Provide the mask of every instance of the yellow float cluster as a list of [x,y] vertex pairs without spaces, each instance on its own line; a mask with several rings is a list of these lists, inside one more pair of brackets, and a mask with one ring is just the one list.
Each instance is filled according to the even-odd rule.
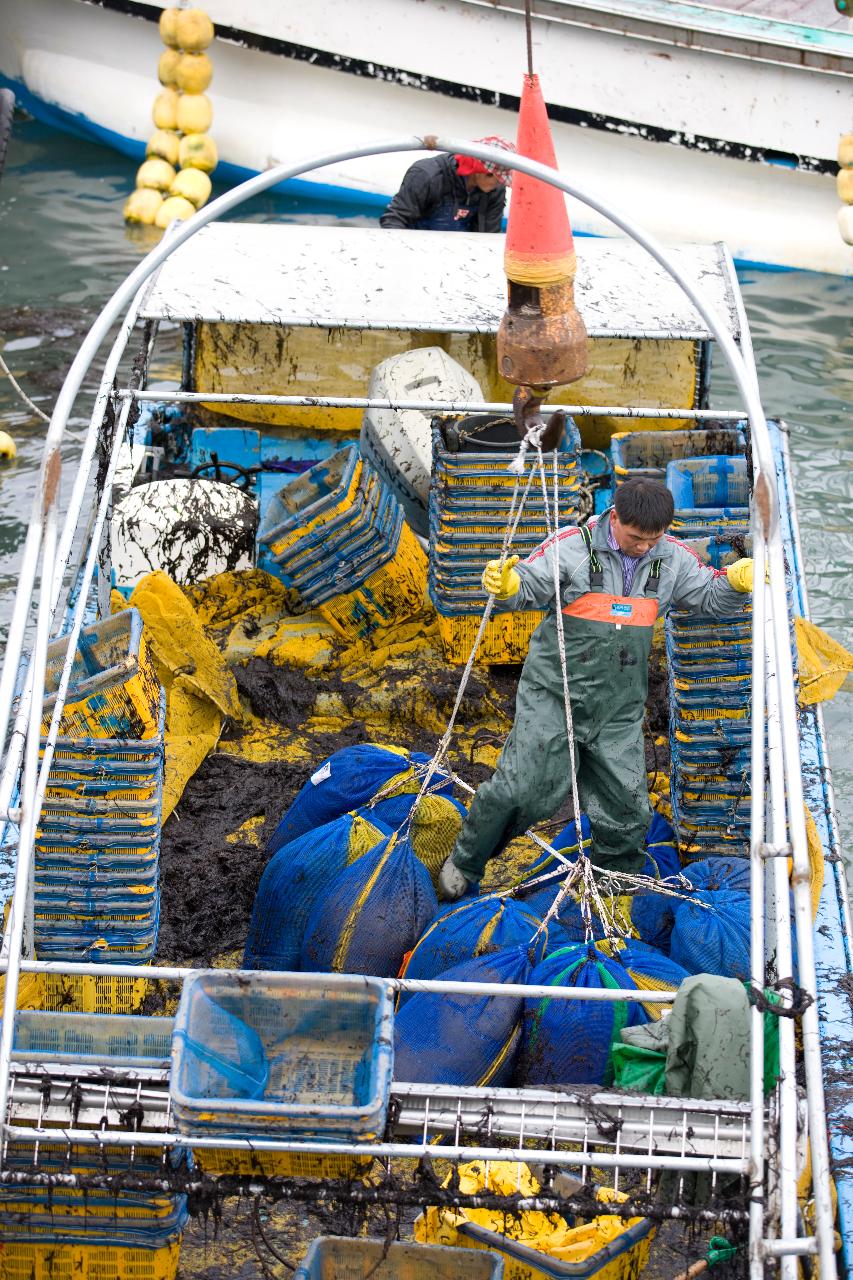
[[837,192],[843,204],[838,213],[838,225],[843,240],[849,245],[853,246],[853,133],[841,136],[838,149],[839,172],[837,178]]
[[159,60],[158,75],[162,88],[154,103],[152,113],[155,130],[147,143],[145,160],[137,172],[136,187],[124,206],[125,221],[166,228],[174,219],[187,219],[207,202],[212,188],[210,176],[218,161],[216,146],[208,133],[212,120],[212,105],[205,91],[210,84],[213,72],[210,59],[205,52],[214,37],[214,26],[206,12],[198,8],[167,8],[160,16],[159,29],[165,48]]

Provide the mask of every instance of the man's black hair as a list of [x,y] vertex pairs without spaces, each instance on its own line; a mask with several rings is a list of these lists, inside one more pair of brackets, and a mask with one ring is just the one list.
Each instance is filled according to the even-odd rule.
[[633,477],[617,487],[615,498],[615,508],[619,521],[648,534],[659,534],[671,524],[674,512],[674,501],[670,491],[662,482],[642,477]]

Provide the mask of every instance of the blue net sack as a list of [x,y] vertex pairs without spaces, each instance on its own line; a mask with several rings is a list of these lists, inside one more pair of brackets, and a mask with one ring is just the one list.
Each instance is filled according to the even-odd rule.
[[[525,1000],[523,1023],[523,1041],[516,1079],[518,1085],[610,1084],[613,1078],[611,1047],[619,1042],[623,1027],[641,1025],[650,1019],[640,1002],[631,1001],[600,1002],[546,998]],[[637,985],[619,961],[605,956],[591,946],[577,945],[555,952],[534,968],[529,980],[531,984],[591,988],[636,989]]]
[[[638,990],[658,990],[677,991],[682,981],[691,976],[686,969],[656,948],[636,939],[631,939],[614,943],[600,942],[596,944],[598,950],[605,954],[611,954],[625,970]],[[643,1006],[650,1018],[657,1020],[660,1016],[661,1008],[659,1004],[650,1003]]]
[[256,894],[244,952],[243,968],[285,971],[297,971],[305,927],[316,900],[337,874],[371,849],[390,833],[379,822],[369,822],[357,814],[346,814],[285,845],[274,854],[264,871]]
[[[535,962],[542,957],[547,940],[545,932],[532,942],[541,921],[523,905],[496,895],[491,895],[454,904],[436,918],[420,938],[406,963],[403,976],[424,979],[436,978],[445,971],[475,957],[520,946],[535,947]],[[413,997],[403,993],[400,1004]]]
[[363,806],[358,812],[369,819],[374,815],[393,831],[409,838],[414,852],[430,873],[433,885],[437,889],[440,869],[452,851],[466,814],[465,806],[448,795],[433,793],[431,785],[430,791],[419,799],[416,793],[403,794]]
[[[520,1027],[523,1003],[520,997],[427,993],[412,994],[396,1015],[394,1078],[399,1081],[456,1085],[505,1086],[512,1080],[520,1039]],[[437,976],[448,981],[503,983],[524,983],[530,980],[531,965],[526,947],[517,947],[465,961]]]
[[269,1079],[270,1066],[260,1037],[255,1029],[220,1005],[195,984],[190,993],[189,1004],[181,1003],[172,1036],[185,1042],[179,1084],[182,1092],[195,1098],[232,1098],[257,1099],[262,1097]]
[[[630,915],[632,924],[643,941],[670,954],[671,938],[676,912],[682,901],[682,897],[650,891],[637,893],[631,900]],[[680,870],[681,876],[697,890],[745,892],[749,893],[749,860],[737,857],[720,856],[697,861]],[[688,890],[673,882],[672,888],[679,894],[690,894]],[[690,970],[695,972],[711,970]]]
[[678,874],[681,870],[681,866],[674,829],[664,816],[655,812],[645,838],[646,850],[646,862],[643,868],[643,874],[653,876],[657,879],[664,879]]
[[[356,744],[340,750],[321,763],[302,788],[279,824],[268,845],[269,854],[309,831],[365,804],[386,787],[393,791],[418,793],[423,769],[431,758],[422,753],[371,744]],[[430,791],[450,793],[452,784],[445,773],[437,772],[431,782]]]
[[750,895],[740,890],[714,890],[700,889],[688,900],[677,904],[670,943],[670,957],[692,974],[706,973],[748,981],[750,974]]
[[349,867],[339,873],[316,900],[306,926],[301,952],[301,966],[305,971],[354,973],[395,978],[406,956],[437,913],[438,902],[427,870],[414,854],[410,842],[391,835]]

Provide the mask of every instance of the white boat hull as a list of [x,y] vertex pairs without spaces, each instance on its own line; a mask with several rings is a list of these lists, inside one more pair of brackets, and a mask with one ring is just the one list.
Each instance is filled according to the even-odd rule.
[[[837,225],[838,197],[830,167],[838,137],[849,125],[850,75],[688,50],[551,22],[537,27],[536,59],[554,120],[559,167],[606,201],[629,207],[635,219],[666,241],[724,239],[738,261],[843,274],[853,273],[853,249],[842,242]],[[518,93],[524,63],[519,16],[457,0],[441,5],[412,0],[380,0],[367,6],[320,0],[308,7],[254,0],[247,15],[234,0],[211,0],[207,7],[222,30],[252,27],[254,41],[276,47],[272,53],[219,38],[214,42],[213,125],[225,181],[284,161],[395,135],[436,133],[460,138],[515,133],[515,110],[490,104]],[[32,110],[139,155],[151,130],[150,108],[157,91],[156,66],[162,47],[155,23],[78,0],[6,0],[0,72]],[[395,192],[409,157],[387,155],[325,169],[303,191],[376,211]],[[603,217],[570,201],[574,227],[581,233],[607,235],[611,228]],[[766,152],[798,156],[801,168],[756,161],[746,155]],[[347,56],[319,46],[318,62],[306,61],[304,52],[332,40]],[[558,117],[573,113],[594,123],[568,123]],[[473,78],[484,92],[467,88]]]

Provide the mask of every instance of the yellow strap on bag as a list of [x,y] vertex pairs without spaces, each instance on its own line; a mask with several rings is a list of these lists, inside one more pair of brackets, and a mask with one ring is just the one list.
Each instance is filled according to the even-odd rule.
[[832,699],[845,686],[850,689],[849,678],[853,672],[853,654],[825,631],[807,619],[795,617],[795,628],[799,673],[799,700],[802,705],[812,705]]

